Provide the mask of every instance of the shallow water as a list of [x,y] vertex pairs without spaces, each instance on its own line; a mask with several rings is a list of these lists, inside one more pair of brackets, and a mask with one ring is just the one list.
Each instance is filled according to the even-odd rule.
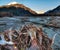
[[44,33],[48,35],[49,38],[53,38],[54,34],[58,33],[57,34],[56,37],[54,41],[54,45],[51,47],[56,48],[57,48],[57,45],[59,49],[60,47],[60,39],[59,41],[60,37],[60,28],[49,27],[45,27],[41,24],[47,24],[51,23],[52,20],[54,22],[52,23],[58,24],[56,25],[60,26],[60,17],[53,17],[49,16],[51,17],[8,17],[0,18],[0,23],[2,23],[0,26],[0,32],[2,32],[12,27],[14,27],[12,28],[17,30],[20,29],[22,25],[28,24],[32,23],[40,27],[42,27]]

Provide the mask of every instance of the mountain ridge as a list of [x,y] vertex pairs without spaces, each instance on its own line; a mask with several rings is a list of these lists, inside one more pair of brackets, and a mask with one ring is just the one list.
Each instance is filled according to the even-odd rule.
[[55,16],[53,15],[60,16],[60,5],[55,8],[44,13],[47,15],[51,15]]
[[[11,4],[11,5],[4,5],[4,6],[0,6],[0,16],[5,15],[3,13],[8,14],[8,16],[14,16],[14,14],[13,13],[15,13],[15,16],[25,16],[26,15],[26,16],[35,15],[38,14],[34,11],[33,10],[25,6],[25,5],[22,4]],[[18,13],[18,15],[16,15],[16,13]],[[19,15],[19,12],[21,15]],[[15,11],[17,12],[15,13]],[[13,14],[13,15],[11,15],[11,14]],[[14,12],[13,11],[14,10]],[[10,13],[10,15],[9,14]],[[13,12],[13,13],[12,13]],[[7,15],[6,16],[7,16]]]

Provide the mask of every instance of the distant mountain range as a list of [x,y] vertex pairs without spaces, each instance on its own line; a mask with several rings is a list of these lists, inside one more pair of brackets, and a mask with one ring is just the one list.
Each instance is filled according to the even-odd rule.
[[0,17],[8,16],[12,17],[10,16],[33,16],[37,14],[36,12],[27,7],[22,4],[19,4],[14,2],[14,5],[13,3],[7,4],[9,5],[0,6]]
[[54,16],[54,15],[58,16],[59,15],[60,17],[60,6],[57,7],[52,10],[50,10],[46,12],[43,14],[38,14],[34,11],[27,7],[22,4],[16,3],[17,2],[13,2],[6,5],[2,6],[0,6],[0,17],[9,16],[7,17],[18,16],[50,16],[48,15]]
[[45,11],[45,15],[49,15],[56,16],[60,16],[60,5],[58,6],[52,10],[50,10],[46,12]]

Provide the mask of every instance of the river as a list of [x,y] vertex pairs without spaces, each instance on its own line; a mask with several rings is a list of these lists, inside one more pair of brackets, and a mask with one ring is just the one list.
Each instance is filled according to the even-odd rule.
[[6,17],[0,18],[0,32],[2,32],[12,27],[13,27],[13,29],[19,30],[20,29],[22,25],[29,24],[31,23],[36,25],[40,27],[42,27],[44,33],[48,35],[49,38],[53,38],[54,34],[58,33],[57,34],[55,38],[54,43],[52,47],[55,49],[60,48],[60,39],[59,41],[60,37],[60,28],[50,27],[51,26],[46,27],[43,25],[41,24],[54,24],[58,26],[60,26],[60,17],[58,16],[52,16],[38,17],[31,17],[33,16],[29,17],[31,16],[25,17],[20,17],[22,16],[18,17]]

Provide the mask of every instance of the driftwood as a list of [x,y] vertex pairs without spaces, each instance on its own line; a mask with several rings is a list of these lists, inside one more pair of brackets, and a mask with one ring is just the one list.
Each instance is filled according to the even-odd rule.
[[35,26],[31,25],[27,25],[26,27],[26,25],[21,29],[19,34],[20,34],[18,38],[18,43],[17,41],[18,45],[17,45],[20,50],[23,48],[25,50],[27,49],[25,48],[30,48],[30,47],[35,45],[38,46],[39,50],[52,50],[51,46],[52,42],[52,39],[49,39],[48,36],[43,33],[42,28],[38,28]]
[[[12,34],[13,32],[12,36],[12,40],[16,45],[18,48],[18,50],[26,50],[27,47],[29,50],[33,47],[37,46],[38,50],[52,50],[51,46],[52,44],[53,39],[52,41],[52,39],[48,38],[48,36],[44,34],[42,28],[38,27],[34,25],[24,25],[18,32],[15,30],[12,31],[11,29]],[[16,36],[15,37],[15,35],[16,35]]]

